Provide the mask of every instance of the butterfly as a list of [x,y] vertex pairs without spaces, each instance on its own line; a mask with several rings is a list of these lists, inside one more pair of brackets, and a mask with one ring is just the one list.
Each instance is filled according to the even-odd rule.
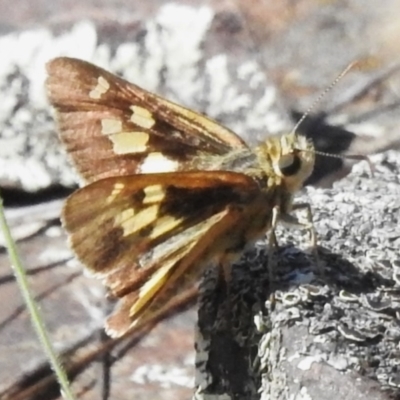
[[70,244],[77,257],[95,277],[102,279],[110,294],[120,300],[112,315],[107,318],[106,331],[110,336],[119,337],[168,306],[178,294],[195,285],[208,265],[214,264],[223,271],[223,277],[228,280],[230,264],[239,258],[244,249],[270,231],[270,246],[275,239],[274,231],[278,221],[301,224],[292,214],[294,197],[314,168],[315,154],[313,143],[295,132],[269,138],[252,149],[235,133],[207,117],[147,91],[90,63],[72,58],[62,57],[51,60],[47,65],[48,76],[46,84],[49,101],[56,110],[60,138],[85,184],[66,200],[62,213],[62,222],[69,236]]

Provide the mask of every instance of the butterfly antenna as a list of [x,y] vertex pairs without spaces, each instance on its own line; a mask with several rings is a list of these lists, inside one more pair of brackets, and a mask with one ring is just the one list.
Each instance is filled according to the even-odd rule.
[[333,81],[317,98],[311,105],[303,114],[291,131],[291,134],[293,134],[297,131],[299,127],[321,101],[337,84],[358,62],[359,61],[353,61],[345,68],[344,68],[341,72]]
[[321,156],[339,159],[345,160],[346,159],[354,160],[359,161],[365,161],[369,164],[368,165],[371,175],[371,177],[374,177],[374,173],[375,169],[373,164],[369,158],[368,156],[363,155],[351,154],[341,155],[328,153],[317,151],[310,151],[314,154],[316,154]]
[[[343,69],[340,73],[333,81],[317,98],[305,112],[295,125],[291,132],[293,134],[297,131],[299,127],[304,121],[316,106],[337,84],[348,72],[358,64],[358,61],[352,61],[347,67]],[[362,161],[363,160],[367,162],[370,170],[371,176],[374,176],[374,167],[370,160],[367,156],[361,155],[352,154],[340,155],[322,152],[313,150],[313,153],[321,156],[334,158],[341,159],[346,159]]]

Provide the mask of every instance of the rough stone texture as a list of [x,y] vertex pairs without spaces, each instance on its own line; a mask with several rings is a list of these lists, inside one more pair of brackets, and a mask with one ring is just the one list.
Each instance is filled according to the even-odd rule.
[[197,378],[198,391],[196,399],[254,398],[273,399],[307,398],[318,399],[388,399],[399,395],[400,282],[398,277],[400,262],[398,251],[400,243],[400,156],[396,151],[373,157],[376,169],[374,177],[368,176],[367,169],[360,166],[331,190],[309,188],[298,200],[312,203],[315,225],[319,236],[320,272],[308,248],[306,236],[299,231],[283,230],[279,232],[281,248],[277,251],[274,288],[275,304],[271,309],[265,246],[260,244],[234,267],[234,280],[227,300],[222,293],[218,299],[215,294],[215,277],[206,277],[201,304],[197,348],[203,350],[197,354],[197,363],[200,373]]
[[[24,200],[24,208],[10,209],[8,214],[38,297],[56,348],[60,351],[75,346],[79,355],[87,348],[78,342],[86,337],[91,349],[103,346],[91,336],[100,327],[105,313],[102,288],[96,281],[81,275],[81,268],[73,262],[58,220],[60,202],[51,202],[53,187],[76,185],[76,180],[58,143],[43,89],[45,61],[63,54],[87,59],[115,72],[140,85],[216,118],[253,143],[272,133],[291,128],[290,109],[304,111],[347,63],[357,58],[364,60],[363,68],[350,72],[313,111],[334,111],[325,121],[343,125],[347,130],[322,124],[318,117],[308,129],[304,123],[299,129],[314,138],[318,149],[338,153],[370,154],[382,150],[399,149],[398,106],[399,74],[389,73],[398,60],[398,0],[371,0],[366,7],[363,0],[321,2],[317,0],[283,1],[197,1],[94,2],[19,0],[18,7],[10,7],[10,1],[0,1],[0,179],[0,185],[9,202]],[[267,261],[263,242],[235,268],[228,306],[213,285],[212,275],[205,280],[196,335],[196,381],[193,385],[193,333],[196,319],[192,310],[160,325],[113,364],[111,372],[111,399],[188,399],[196,386],[196,398],[211,399],[339,399],[379,399],[398,398],[399,302],[399,152],[389,151],[372,159],[377,169],[372,179],[363,161],[352,174],[329,190],[309,188],[298,199],[312,203],[325,275],[315,282],[315,263],[307,253],[307,236],[298,231],[279,230],[280,250],[276,252],[276,305],[273,311],[265,301],[268,297]],[[29,323],[4,252],[0,254],[0,398],[6,398],[3,391],[21,381],[21,373],[30,374],[44,358]],[[73,387],[80,399],[99,399],[104,386],[96,362],[76,379]],[[347,173],[351,163],[321,157],[312,182],[325,178],[325,186]],[[47,387],[34,397],[42,400],[57,398],[58,394]],[[37,375],[28,382],[29,387],[40,380]],[[349,104],[354,92],[363,94]],[[34,209],[27,204],[39,201]],[[37,191],[43,197],[31,197]]]

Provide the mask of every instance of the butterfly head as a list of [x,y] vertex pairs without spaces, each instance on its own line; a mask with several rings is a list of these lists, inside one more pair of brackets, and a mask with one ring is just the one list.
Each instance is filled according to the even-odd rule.
[[313,144],[305,137],[294,133],[289,133],[281,136],[270,138],[258,148],[259,152],[263,158],[269,158],[269,164],[273,170],[274,175],[281,181],[289,192],[294,193],[302,187],[305,181],[311,174],[314,166],[315,158],[315,152]]

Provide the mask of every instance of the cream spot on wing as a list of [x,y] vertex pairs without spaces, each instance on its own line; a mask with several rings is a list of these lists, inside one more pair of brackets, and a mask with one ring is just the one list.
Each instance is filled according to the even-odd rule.
[[101,122],[101,133],[105,135],[110,135],[114,134],[119,133],[122,131],[122,124],[121,120],[117,119],[102,119]]
[[145,152],[147,147],[147,143],[149,139],[149,135],[147,133],[138,131],[128,132],[123,132],[122,122],[117,119],[102,119],[101,122],[102,129],[101,130],[102,134],[107,135],[113,144],[113,149],[116,154],[123,154],[138,153]]
[[160,202],[165,196],[165,191],[163,190],[163,186],[159,184],[155,185],[152,185],[145,188],[144,189],[145,196],[143,200],[143,204],[156,203]]
[[183,220],[183,218],[174,218],[176,217],[166,215],[158,219],[156,224],[149,236],[152,240],[164,234],[165,233],[170,231],[177,227]]
[[[130,317],[134,319],[136,314],[142,311],[147,312],[144,309],[147,304],[153,300],[155,295],[161,290],[169,278],[169,274],[172,268],[189,253],[197,243],[199,238],[197,237],[190,242],[187,237],[184,240],[185,245],[177,247],[174,255],[170,255],[164,259],[162,265],[140,289],[138,293],[138,298],[132,306],[129,313]],[[177,275],[175,269],[174,271],[175,279],[179,278],[179,274]],[[135,325],[136,321],[131,325]]]
[[113,142],[113,149],[116,154],[121,154],[142,153],[146,151],[147,147],[147,143],[149,139],[149,135],[144,132],[119,132],[108,137]]
[[89,92],[89,97],[96,100],[100,99],[102,95],[106,93],[109,90],[110,86],[108,82],[104,77],[100,76],[98,78],[96,87]]
[[116,183],[115,183],[112,191],[108,197],[106,198],[106,202],[109,204],[113,202],[115,199],[125,187],[123,183],[118,182]]
[[159,208],[158,205],[153,205],[142,210],[135,214],[131,217],[126,219],[127,220],[122,221],[116,218],[115,223],[122,228],[124,232],[123,237],[128,236],[139,231],[146,226],[150,224],[156,220]]
[[131,106],[130,109],[132,110],[132,114],[130,120],[135,124],[142,128],[149,129],[153,127],[155,123],[155,120],[152,115],[151,112],[144,108],[137,106]]
[[140,167],[140,173],[150,173],[169,172],[177,171],[179,167],[179,163],[165,156],[159,152],[153,152],[148,155],[142,163]]
[[134,216],[135,212],[136,211],[132,208],[128,208],[115,217],[114,224],[116,226],[121,226],[127,221]]
[[165,283],[167,278],[167,275],[171,268],[176,262],[174,258],[163,264],[139,290],[138,297],[137,301],[133,304],[130,310],[129,314],[132,319],[135,315],[142,310],[143,307],[150,302]]

